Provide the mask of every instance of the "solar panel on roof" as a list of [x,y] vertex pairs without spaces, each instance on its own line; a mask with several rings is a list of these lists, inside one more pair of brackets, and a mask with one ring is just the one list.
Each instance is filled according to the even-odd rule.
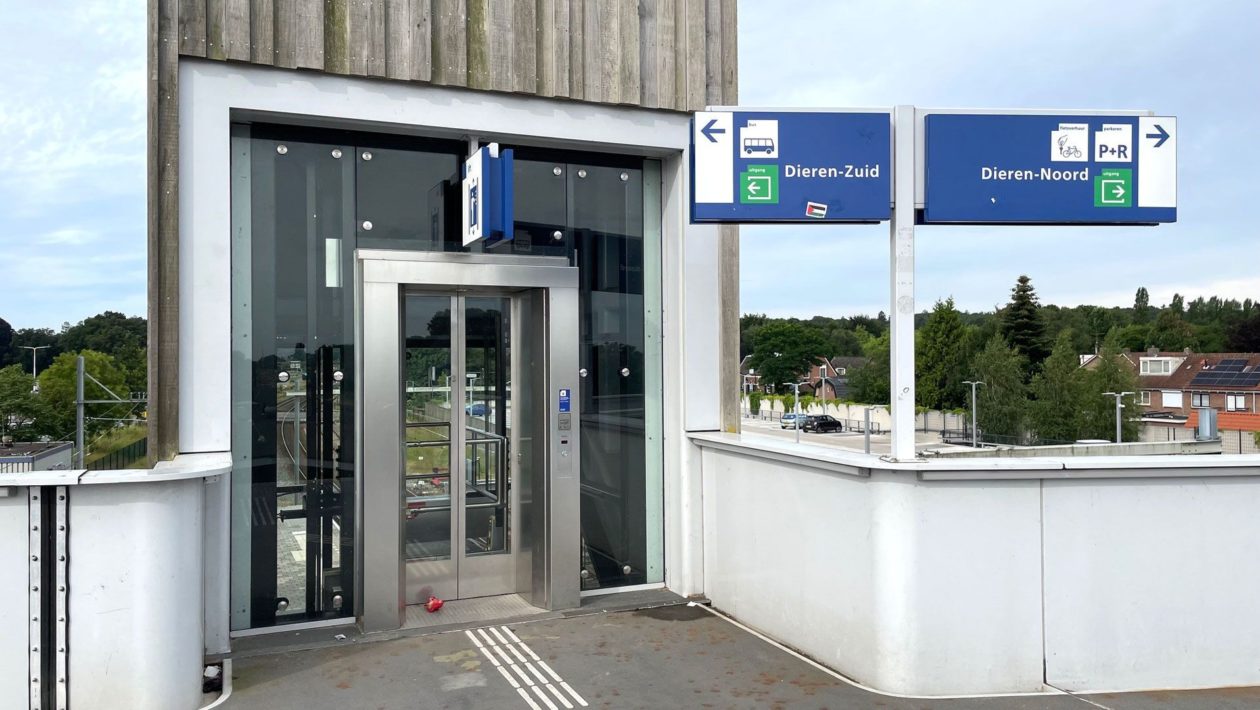
[[1241,372],[1248,362],[1244,359],[1226,359],[1218,363],[1214,368],[1215,370],[1223,372]]

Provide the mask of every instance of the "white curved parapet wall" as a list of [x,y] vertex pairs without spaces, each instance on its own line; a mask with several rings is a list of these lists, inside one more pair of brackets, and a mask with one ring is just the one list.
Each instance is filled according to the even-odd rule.
[[66,487],[68,522],[68,643],[66,684],[70,708],[117,707],[133,710],[193,710],[202,704],[203,650],[204,489],[207,483],[231,471],[228,453],[184,455],[149,470],[103,471],[45,471],[0,476],[0,620],[3,628],[28,632],[4,634],[0,641],[0,707],[30,708],[29,643],[30,507],[27,498],[32,487]]
[[702,452],[704,590],[716,608],[874,689],[896,694],[929,696],[1037,692],[1052,686],[1074,692],[1260,685],[1260,562],[1260,456],[979,460],[901,464],[832,448],[716,433],[690,435]]

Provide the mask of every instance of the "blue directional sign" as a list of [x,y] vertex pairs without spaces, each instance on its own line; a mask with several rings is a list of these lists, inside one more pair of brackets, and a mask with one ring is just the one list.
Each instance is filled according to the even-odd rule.
[[1151,224],[1176,221],[1176,119],[1171,117],[1074,115],[930,113],[924,117],[924,223],[1095,224]]
[[873,222],[891,218],[891,118],[889,112],[748,111],[700,111],[693,119],[692,146],[692,222],[764,222]]

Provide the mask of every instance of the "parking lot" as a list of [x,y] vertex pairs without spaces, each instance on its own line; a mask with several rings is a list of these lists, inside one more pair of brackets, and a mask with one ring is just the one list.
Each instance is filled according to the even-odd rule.
[[[866,438],[862,432],[851,431],[820,433],[802,430],[800,434],[800,442],[863,452]],[[797,434],[792,428],[782,429],[779,421],[764,420],[745,417],[742,421],[744,434],[763,435],[778,439],[795,440]],[[951,448],[941,442],[939,435],[933,432],[916,432],[916,450]],[[870,438],[872,454],[882,455],[890,453],[890,435],[886,433],[872,434]]]

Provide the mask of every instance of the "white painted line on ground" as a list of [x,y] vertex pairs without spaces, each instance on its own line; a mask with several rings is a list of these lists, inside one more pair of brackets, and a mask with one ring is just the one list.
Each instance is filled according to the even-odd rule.
[[[948,695],[934,696],[903,694],[884,691],[864,685],[802,654],[714,609],[707,605],[689,602],[687,606],[699,608],[748,633],[787,654],[802,661],[826,674],[851,686],[878,695],[896,698],[922,700],[942,700],[1005,698],[1017,698],[1058,695],[1066,691],[1053,690],[1038,692],[982,694]],[[1078,695],[1073,698],[1081,699]]]
[[539,656],[527,645],[523,642],[518,640],[517,643],[530,655],[533,660],[537,661],[541,660]]
[[539,697],[550,710],[559,710],[557,707],[538,686],[533,686],[532,689],[535,694]]
[[560,685],[571,695],[572,695],[575,701],[579,703],[582,707],[587,707],[588,703],[566,682],[560,681]]
[[525,662],[524,664],[527,669],[536,676],[541,684],[548,684],[549,682],[546,677],[529,663]]
[[513,678],[511,674],[507,672],[507,670],[501,666],[496,666],[497,669],[510,684],[513,688],[518,689],[520,688],[520,684]]
[[511,668],[524,682],[528,686],[533,687],[535,684],[531,678],[518,666],[512,665]]
[[[526,702],[532,710],[542,710],[534,696],[549,710],[560,710],[556,703],[547,695],[548,691],[565,710],[573,710],[574,705],[569,696],[581,707],[589,707],[587,702],[553,669],[506,626],[464,630],[479,652],[486,657]],[[541,672],[527,659],[522,650],[526,652],[547,674]],[[568,698],[560,689],[568,693]],[[513,657],[519,661],[519,666]]]
[[561,682],[562,678],[544,661],[540,660],[538,662],[541,667],[549,673],[556,682]]
[[530,707],[533,710],[541,710],[541,708],[534,702],[525,689],[518,688],[517,691]]
[[548,689],[564,706],[567,710],[572,710],[573,706],[560,690],[553,685],[549,684],[545,684],[544,687]]
[[521,663],[525,663],[528,661],[523,654],[512,644],[508,644],[507,647],[513,654]]
[[492,649],[509,665],[514,665],[514,662],[501,647],[496,646]]

